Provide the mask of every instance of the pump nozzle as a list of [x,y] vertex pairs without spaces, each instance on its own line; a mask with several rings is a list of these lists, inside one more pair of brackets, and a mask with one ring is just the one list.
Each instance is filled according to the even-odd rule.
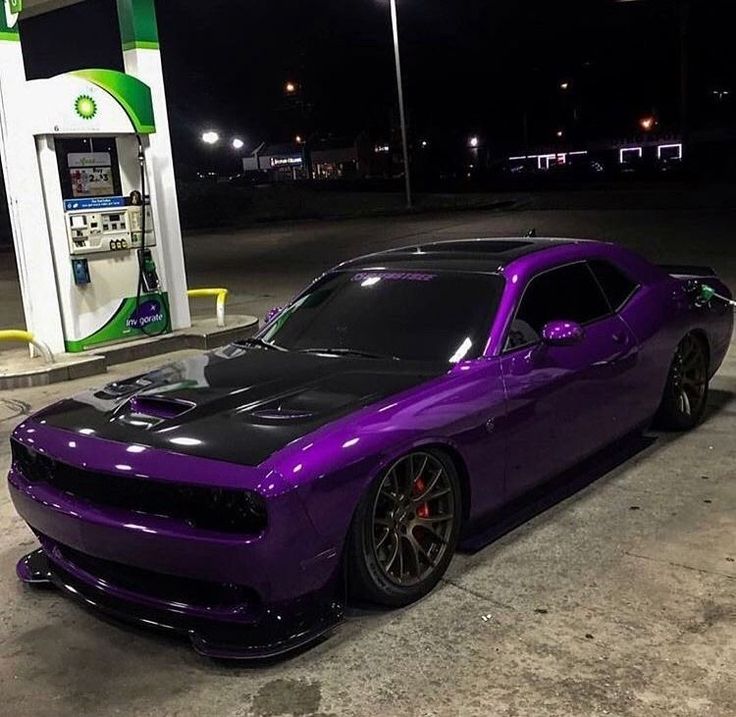
[[708,303],[710,301],[716,296],[716,292],[713,288],[706,284],[701,284],[700,287],[699,300],[704,303]]
[[702,305],[710,302],[711,300],[716,299],[720,300],[733,307],[736,307],[736,301],[728,298],[717,293],[714,288],[706,284],[701,284],[700,287],[698,299],[698,303]]

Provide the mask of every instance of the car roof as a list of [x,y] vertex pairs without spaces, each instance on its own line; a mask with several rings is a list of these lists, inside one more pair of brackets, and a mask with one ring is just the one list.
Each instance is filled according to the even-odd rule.
[[511,237],[507,238],[483,238],[455,240],[416,244],[362,256],[339,265],[338,270],[365,270],[383,268],[410,270],[452,270],[485,273],[497,273],[514,261],[528,255],[548,250],[556,247],[573,245],[587,241],[579,239]]

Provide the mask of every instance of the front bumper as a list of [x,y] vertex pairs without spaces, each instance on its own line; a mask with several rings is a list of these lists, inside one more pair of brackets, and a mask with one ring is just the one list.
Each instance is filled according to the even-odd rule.
[[[27,481],[19,463],[13,462],[8,481],[11,498],[18,512],[38,537],[42,547],[19,561],[17,573],[24,582],[53,584],[69,596],[94,609],[123,620],[186,635],[200,653],[216,657],[263,659],[297,649],[317,639],[340,621],[344,601],[338,547],[325,545],[324,538],[316,533],[299,496],[289,489],[268,497],[268,526],[262,533],[249,535],[227,534],[192,527],[185,521],[91,502],[42,481]],[[123,464],[132,477],[144,474],[158,480],[204,486],[211,475],[251,490],[264,479],[257,469],[150,451],[145,455],[131,454],[123,444],[73,434],[35,425],[32,436],[39,451],[68,466],[97,471],[102,479]]]
[[282,656],[315,643],[337,626],[343,616],[343,604],[329,592],[305,597],[286,605],[267,608],[252,622],[234,622],[206,617],[196,617],[171,603],[155,605],[151,600],[138,599],[122,590],[98,580],[93,580],[75,565],[65,559],[59,548],[43,540],[46,545],[28,554],[17,563],[16,572],[21,581],[34,586],[52,585],[83,606],[118,620],[149,629],[157,629],[187,637],[196,651],[204,656],[223,659],[260,660]]

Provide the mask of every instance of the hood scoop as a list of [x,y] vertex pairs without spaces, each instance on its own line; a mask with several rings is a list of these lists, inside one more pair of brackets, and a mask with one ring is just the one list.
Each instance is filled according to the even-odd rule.
[[337,414],[346,407],[355,405],[362,397],[354,392],[330,391],[318,383],[289,395],[254,406],[247,407],[237,413],[246,416],[251,421],[270,423],[297,423],[313,420],[318,417]]
[[299,410],[280,406],[276,408],[268,408],[252,411],[250,415],[258,419],[262,419],[268,421],[297,421],[310,418],[314,413],[310,411]]
[[129,401],[128,406],[129,413],[142,417],[165,420],[176,418],[189,411],[195,408],[195,403],[188,401],[151,396],[136,396]]
[[177,418],[197,407],[193,402],[154,396],[139,396],[132,398],[118,410],[112,420],[138,429],[151,430],[165,421]]

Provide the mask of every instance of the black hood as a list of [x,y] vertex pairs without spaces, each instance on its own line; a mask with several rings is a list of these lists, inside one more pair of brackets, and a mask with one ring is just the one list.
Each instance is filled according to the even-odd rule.
[[429,380],[447,371],[448,365],[347,357],[335,357],[231,346],[220,350],[168,365],[158,370],[57,403],[36,416],[47,425],[121,442],[138,444],[247,465],[257,465],[290,442],[360,408]]

